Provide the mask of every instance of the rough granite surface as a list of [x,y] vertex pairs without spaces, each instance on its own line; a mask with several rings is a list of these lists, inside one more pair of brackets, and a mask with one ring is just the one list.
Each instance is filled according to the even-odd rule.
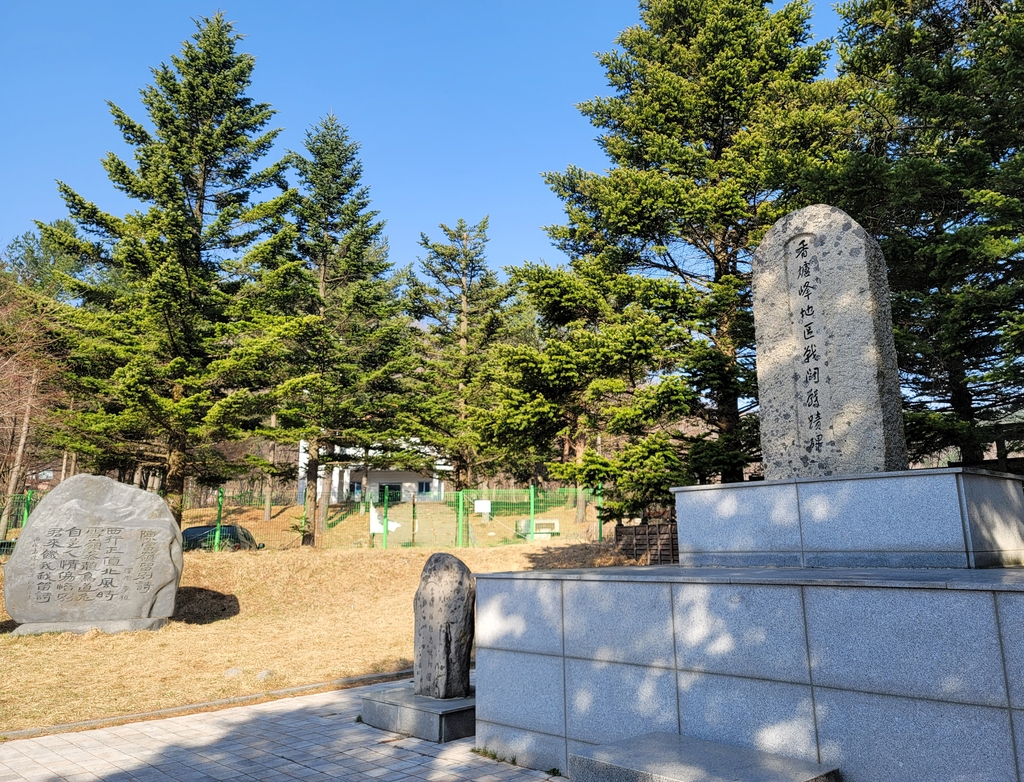
[[475,584],[471,572],[461,560],[447,553],[435,553],[426,561],[414,600],[414,694],[436,698],[463,698],[470,694],[470,660],[474,637]]
[[102,476],[79,475],[67,480],[48,493],[32,513],[5,568],[4,589],[7,612],[19,623],[18,634],[65,631],[84,632],[93,627],[110,632],[137,629],[157,629],[172,615],[182,568],[181,533],[168,507],[160,497]]
[[903,429],[886,266],[879,244],[842,209],[816,204],[785,216],[772,227],[754,255],[752,278],[763,462],[766,480],[907,470],[907,454]]

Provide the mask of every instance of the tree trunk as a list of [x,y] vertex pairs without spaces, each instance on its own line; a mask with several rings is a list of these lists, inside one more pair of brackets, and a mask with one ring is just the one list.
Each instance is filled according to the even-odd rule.
[[[731,394],[723,395],[718,413],[719,437],[723,442],[724,449],[728,451],[740,451],[742,445],[739,440],[740,418],[738,396]],[[723,483],[739,482],[743,481],[743,466],[730,464],[723,467],[721,478]]]
[[307,445],[306,488],[304,506],[304,530],[301,545],[306,546],[316,546],[316,534],[318,501],[317,494],[320,460],[319,462],[320,443],[319,438],[312,438]]
[[60,477],[60,482],[63,482],[65,479],[67,474],[68,462],[69,455],[67,450],[62,450],[62,461]]
[[[273,484],[274,478],[272,472],[267,475],[264,491],[264,508],[263,521],[270,521],[272,514],[272,506],[274,485]],[[276,442],[271,439],[269,459],[272,470],[276,463]],[[271,414],[270,423],[270,428],[276,428],[276,412]]]
[[184,498],[186,471],[186,447],[185,438],[175,435],[171,440],[171,446],[168,451],[167,464],[167,470],[164,482],[165,491],[164,498],[180,528],[181,525]]
[[[586,497],[584,488],[577,478],[576,485],[576,515],[575,520],[578,525],[585,523],[586,509]],[[581,434],[577,436],[574,445],[574,454],[577,465],[581,465],[586,447],[586,437]]]
[[966,375],[962,367],[958,366],[948,371],[950,389],[949,394],[950,408],[958,420],[968,424],[967,430],[961,435],[957,436],[955,444],[960,450],[961,462],[966,465],[983,462],[985,454],[984,445],[977,440],[977,425],[973,401],[973,396],[968,386]]
[[22,473],[30,426],[31,413],[38,382],[38,370],[34,369],[32,373],[32,377],[23,408],[21,425],[14,463],[8,478],[8,483],[6,489],[6,499],[3,510],[0,514],[0,541],[5,541],[12,510],[12,498],[16,493]]
[[328,518],[333,478],[333,466],[324,466],[323,489],[323,493],[320,499],[317,510],[314,546],[323,547],[325,539],[327,518]]
[[[724,455],[730,453],[742,453],[743,449],[740,440],[740,414],[739,395],[736,391],[726,388],[715,394],[716,411],[715,420]],[[737,356],[737,346],[733,337],[733,327],[736,321],[737,311],[735,306],[719,314],[715,328],[715,335],[718,348],[739,371]],[[714,262],[714,281],[718,284],[725,276],[738,275],[738,263],[734,253],[729,251],[730,241],[728,236],[722,235],[715,243],[717,250]],[[743,464],[727,464],[722,467],[721,478],[722,483],[743,482]]]

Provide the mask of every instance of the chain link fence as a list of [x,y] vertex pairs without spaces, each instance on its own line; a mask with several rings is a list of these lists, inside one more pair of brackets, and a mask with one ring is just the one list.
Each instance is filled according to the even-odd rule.
[[[472,489],[438,495],[424,494],[403,502],[400,492],[383,491],[370,500],[330,503],[318,546],[326,548],[367,547],[377,548],[402,547],[451,548],[513,545],[538,540],[600,541],[605,533],[601,518],[601,491],[528,487],[519,489]],[[312,531],[302,506],[295,503],[294,493],[269,496],[253,491],[230,493],[224,489],[200,487],[185,494],[181,524],[187,547],[211,549],[258,548],[277,550],[301,546],[304,536]],[[7,539],[0,542],[0,556],[10,554],[22,526],[45,493],[32,491],[11,497]]]
[[4,532],[0,537],[0,556],[6,556],[12,553],[18,534],[27,521],[29,516],[44,496],[45,492],[28,490],[25,494],[11,496],[5,500],[0,496],[0,527]]
[[[427,494],[402,502],[401,492],[381,491],[375,499],[330,503],[318,545],[325,548],[368,547],[415,547],[448,548],[507,545],[537,540],[556,539],[591,541],[603,539],[600,492],[591,490],[524,488],[448,492],[443,498]],[[253,492],[230,494],[215,489],[190,493],[185,500],[182,528],[216,527],[219,518],[221,528],[241,526],[267,549],[282,549],[301,546],[304,535],[313,531],[303,509],[289,497],[274,497],[271,502]],[[232,539],[237,534],[231,530],[223,534]]]

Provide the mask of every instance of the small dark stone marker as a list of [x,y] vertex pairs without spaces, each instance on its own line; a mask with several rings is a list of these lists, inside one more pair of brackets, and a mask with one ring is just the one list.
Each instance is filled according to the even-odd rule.
[[470,660],[474,637],[475,582],[469,569],[461,560],[447,553],[435,553],[426,562],[414,600],[415,629],[414,672],[414,694],[435,698],[463,698],[470,695]]

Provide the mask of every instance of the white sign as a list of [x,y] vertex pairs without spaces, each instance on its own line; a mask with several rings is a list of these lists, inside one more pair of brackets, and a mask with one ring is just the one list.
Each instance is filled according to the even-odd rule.
[[[383,534],[384,530],[383,524],[371,500],[369,504],[370,508],[370,518],[369,529],[371,534]],[[388,532],[394,531],[402,525],[400,523],[388,520]]]
[[474,500],[474,512],[482,514],[490,514],[491,510],[491,500]]

